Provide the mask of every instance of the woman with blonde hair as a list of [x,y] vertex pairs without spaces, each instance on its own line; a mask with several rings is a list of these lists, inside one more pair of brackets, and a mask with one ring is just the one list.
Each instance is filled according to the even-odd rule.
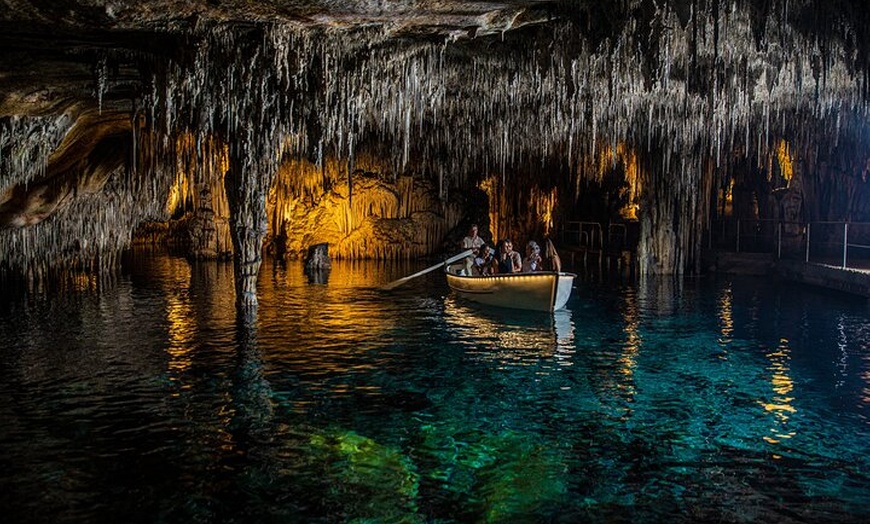
[[522,262],[522,272],[534,272],[543,270],[541,252],[540,246],[533,240],[527,243],[526,250],[526,255]]

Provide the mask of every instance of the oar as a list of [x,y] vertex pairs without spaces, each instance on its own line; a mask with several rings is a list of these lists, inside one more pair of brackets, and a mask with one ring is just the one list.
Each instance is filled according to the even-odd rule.
[[474,252],[470,249],[465,251],[447,259],[444,261],[408,276],[393,281],[382,287],[382,289],[387,290],[392,289],[413,279],[456,261],[464,258],[472,254]]

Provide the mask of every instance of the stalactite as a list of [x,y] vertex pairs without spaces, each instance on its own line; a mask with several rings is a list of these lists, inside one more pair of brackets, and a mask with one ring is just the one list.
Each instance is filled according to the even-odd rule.
[[[640,209],[648,241],[641,245],[650,257],[673,248],[674,259],[648,265],[650,271],[680,273],[698,257],[687,251],[703,232],[679,219],[673,235],[664,233],[672,216],[699,218],[705,197],[696,193],[720,185],[709,180],[708,158],[723,172],[735,152],[760,162],[776,148],[780,138],[811,129],[836,149],[842,136],[857,134],[868,119],[868,68],[861,61],[864,43],[850,51],[848,24],[822,7],[818,32],[802,25],[803,13],[817,4],[806,1],[771,1],[767,11],[782,17],[782,24],[753,13],[745,2],[691,2],[687,14],[670,2],[658,2],[646,13],[628,19],[605,38],[594,40],[570,18],[477,40],[397,38],[377,25],[345,29],[304,27],[299,24],[205,25],[191,34],[192,51],[149,66],[153,73],[136,105],[132,126],[134,167],[118,190],[155,198],[128,197],[136,219],[166,214],[153,211],[166,202],[171,180],[187,178],[185,164],[197,164],[212,182],[220,169],[206,164],[220,156],[177,144],[178,136],[194,136],[201,145],[238,140],[246,146],[243,169],[260,195],[273,191],[276,203],[268,222],[274,230],[296,213],[297,199],[323,199],[342,182],[349,201],[340,230],[347,235],[374,218],[406,219],[441,205],[405,194],[416,187],[410,174],[437,182],[437,200],[451,203],[453,188],[497,174],[503,189],[532,172],[528,165],[560,165],[568,180],[559,198],[576,197],[583,180],[601,173],[587,167],[605,151],[627,148],[647,158],[637,190],[645,197]],[[0,192],[38,180],[71,126],[68,116],[10,117],[0,119]],[[398,181],[398,198],[375,192],[372,200],[358,189],[354,172],[373,171]],[[96,57],[94,86],[98,111],[106,111],[106,94],[115,86],[105,57]],[[0,234],[3,253],[26,249],[26,255],[10,254],[4,262],[13,266],[38,251],[39,239],[14,245],[18,232]],[[392,250],[359,240],[336,256],[393,255]],[[443,211],[444,220],[421,233],[427,248],[437,245],[450,211]],[[203,197],[207,180],[191,180],[184,200]],[[374,143],[381,154],[378,169],[367,169],[363,155]],[[511,204],[494,197],[496,215],[510,215]],[[643,6],[632,1],[623,8],[628,14]],[[197,153],[204,159],[175,157]],[[493,225],[509,233],[507,224]]]

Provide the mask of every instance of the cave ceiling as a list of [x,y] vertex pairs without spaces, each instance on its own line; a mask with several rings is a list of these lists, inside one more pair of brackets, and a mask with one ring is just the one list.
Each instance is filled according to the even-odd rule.
[[[165,195],[177,169],[178,137],[184,134],[226,142],[245,170],[256,172],[261,184],[268,185],[280,162],[296,157],[321,165],[327,157],[343,159],[350,169],[362,149],[379,151],[394,172],[415,171],[457,184],[478,172],[506,178],[556,164],[561,178],[575,179],[604,148],[623,144],[644,158],[647,218],[655,224],[700,219],[709,210],[693,196],[711,184],[703,178],[711,165],[725,168],[736,155],[764,165],[780,140],[787,140],[798,157],[835,163],[854,177],[866,176],[870,67],[870,16],[862,0],[578,0],[477,2],[444,0],[296,1],[36,1],[2,0],[0,12],[0,225],[5,264],[23,266],[46,236],[53,238],[48,259],[84,250],[123,248],[138,222],[165,218]],[[657,206],[664,195],[676,195],[690,204]],[[677,223],[678,234],[693,242],[699,233]]]
[[[224,0],[190,1],[93,2],[45,1],[5,1],[0,19],[3,73],[0,77],[3,98],[0,116],[24,112],[39,113],[53,110],[59,104],[77,99],[92,102],[94,73],[100,61],[111,55],[119,57],[126,53],[140,57],[181,59],[197,39],[217,27],[232,27],[242,32],[258,26],[283,27],[290,31],[345,30],[371,29],[372,33],[387,38],[454,40],[495,34],[554,19],[554,5],[550,2],[533,1],[475,2],[445,0],[395,1],[282,1],[260,2]],[[116,62],[122,70],[114,71],[112,97],[130,100],[140,95],[142,75],[131,59],[129,70],[123,70],[123,61]]]

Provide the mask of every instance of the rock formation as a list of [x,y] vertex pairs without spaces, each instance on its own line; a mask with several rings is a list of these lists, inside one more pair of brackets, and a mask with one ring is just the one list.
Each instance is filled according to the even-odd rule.
[[[608,160],[625,179],[628,202],[641,225],[638,258],[641,272],[666,274],[698,271],[701,245],[711,219],[719,214],[721,190],[740,180],[756,204],[748,213],[772,213],[774,193],[784,187],[769,182],[782,168],[782,143],[801,180],[801,208],[807,219],[866,220],[870,82],[870,16],[861,2],[842,0],[506,0],[484,3],[438,0],[407,2],[193,1],[25,0],[4,3],[0,22],[0,272],[37,274],[58,267],[91,267],[130,244],[137,226],[182,217],[188,219],[191,256],[222,256],[232,243],[240,301],[256,303],[255,281],[265,241],[281,237],[291,255],[320,240],[305,234],[333,227],[336,255],[394,257],[410,248],[414,255],[440,248],[444,235],[461,221],[461,196],[472,189],[487,191],[492,234],[524,237],[583,216],[581,191],[601,181]],[[342,207],[345,224],[297,226],[329,206]],[[402,235],[406,244],[399,251],[390,247]]]

